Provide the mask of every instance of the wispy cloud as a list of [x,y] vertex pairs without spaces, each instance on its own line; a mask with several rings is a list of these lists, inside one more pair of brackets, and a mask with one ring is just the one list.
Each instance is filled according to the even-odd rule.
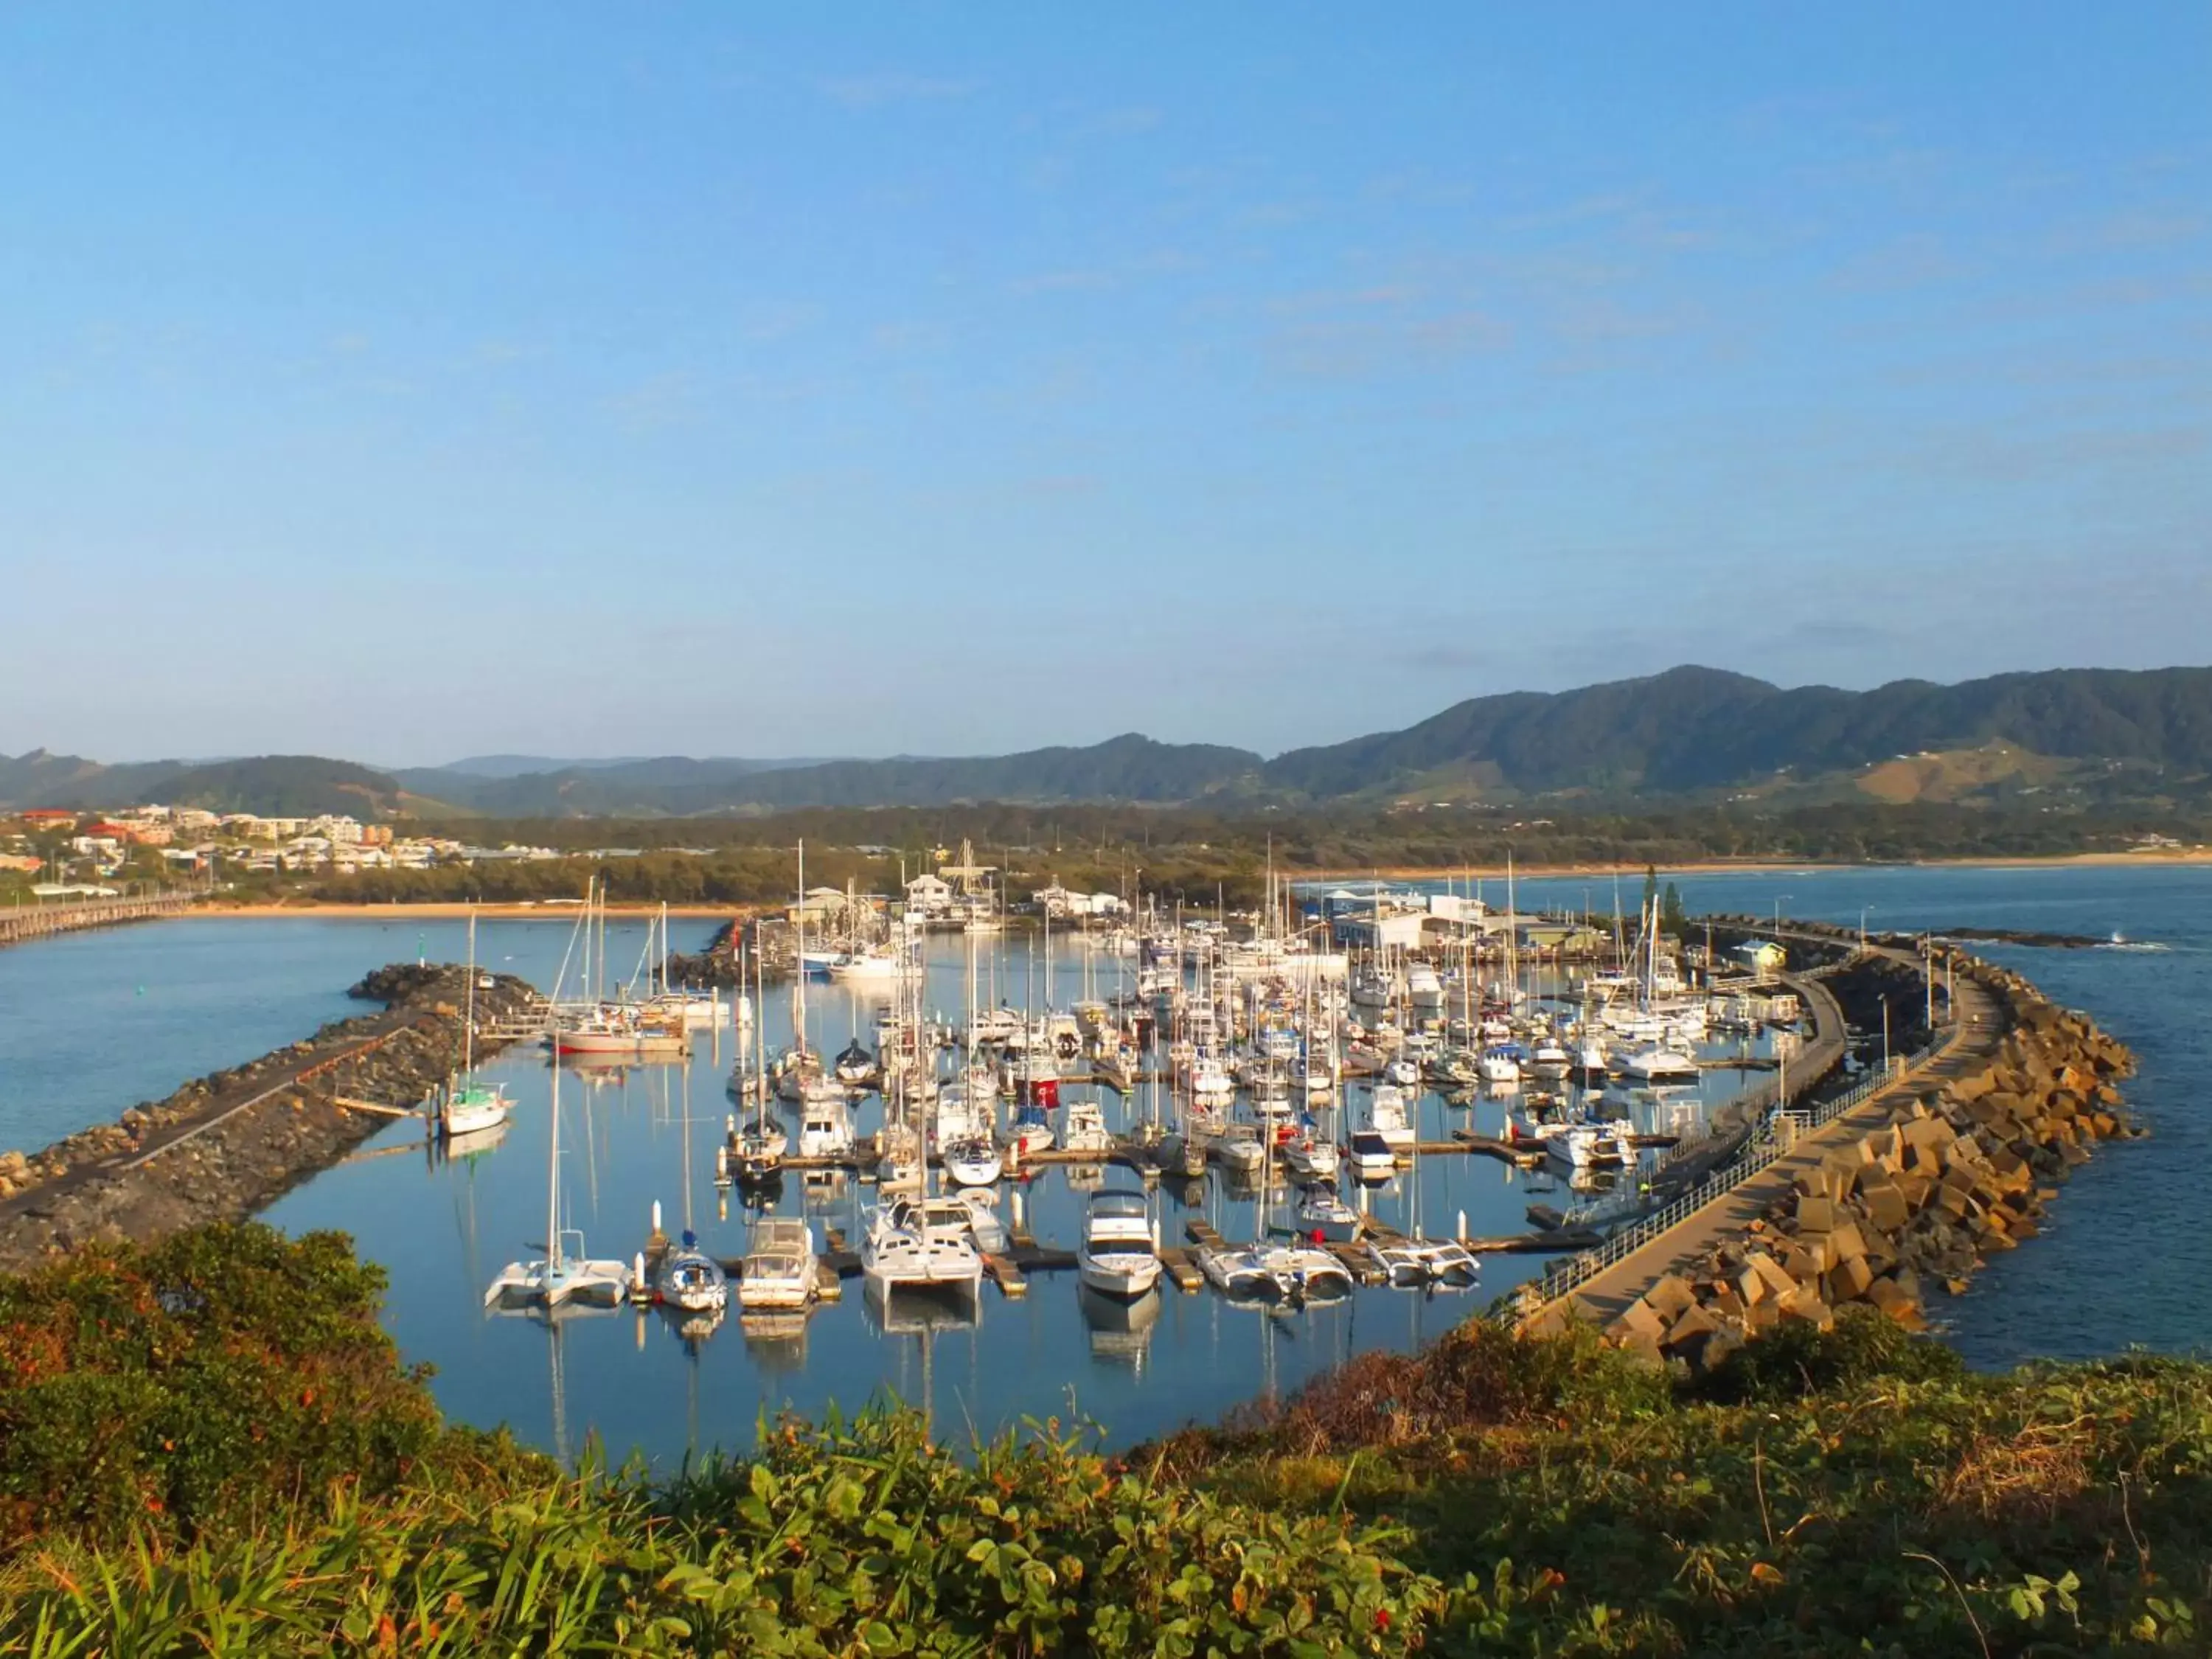
[[821,93],[849,109],[867,110],[906,104],[954,101],[969,97],[981,88],[981,81],[930,76],[898,70],[819,78],[815,84]]

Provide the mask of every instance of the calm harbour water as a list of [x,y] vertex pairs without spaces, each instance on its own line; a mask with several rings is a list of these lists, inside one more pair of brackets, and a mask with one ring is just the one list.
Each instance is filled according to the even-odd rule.
[[[342,1227],[392,1275],[387,1322],[409,1358],[430,1361],[447,1410],[570,1451],[594,1428],[612,1448],[672,1459],[691,1446],[749,1444],[760,1411],[857,1406],[881,1389],[929,1406],[940,1432],[989,1431],[1025,1415],[1090,1416],[1124,1443],[1296,1384],[1360,1348],[1417,1346],[1542,1265],[1534,1257],[1486,1257],[1480,1290],[1459,1296],[1364,1289],[1342,1304],[1281,1316],[1169,1291],[1133,1320],[1084,1298],[1072,1274],[1039,1274],[1018,1303],[986,1285],[975,1319],[884,1328],[855,1280],[793,1341],[749,1336],[734,1316],[705,1340],[687,1344],[666,1320],[626,1311],[567,1321],[556,1336],[531,1320],[484,1316],[481,1292],[492,1273],[544,1235],[550,1075],[539,1054],[514,1050],[492,1067],[522,1105],[495,1151],[447,1164],[427,1158],[417,1126],[400,1123],[277,1204],[267,1218],[289,1230]],[[1679,877],[1689,908],[1791,914],[1893,928],[1974,925],[2124,936],[2162,950],[1990,950],[2065,1002],[2091,1009],[2142,1059],[2130,1098],[2154,1138],[2106,1147],[2072,1180],[2040,1237],[1993,1263],[1968,1296],[1936,1309],[1976,1364],[2212,1344],[2212,1278],[2193,1223],[2212,1157],[2212,1125],[2191,1088],[2212,1059],[2203,1011],[2212,996],[2212,869],[1857,869]],[[0,952],[0,1146],[33,1147],[352,1012],[343,988],[384,962],[461,956],[462,924],[368,919],[189,920],[70,937]],[[594,1253],[628,1255],[641,1243],[654,1200],[682,1224],[688,1127],[690,1218],[710,1249],[738,1255],[747,1217],[732,1194],[726,1213],[710,1181],[732,1054],[726,1031],[719,1057],[703,1039],[690,1065],[562,1079],[563,1182]],[[1474,1234],[1520,1231],[1527,1203],[1571,1196],[1483,1158],[1433,1156],[1370,1200],[1386,1218],[1447,1231],[1463,1211]],[[1000,1202],[1047,1242],[1072,1247],[1087,1187],[1134,1184],[1130,1172],[1051,1170]],[[550,986],[568,938],[564,924],[486,921],[478,939],[483,964]],[[1193,1190],[1164,1182],[1155,1200],[1165,1238],[1201,1211],[1231,1237],[1249,1235],[1254,1206],[1224,1193],[1218,1173]],[[810,1189],[791,1176],[778,1207],[854,1233],[873,1189],[842,1178]],[[841,991],[816,987],[808,1005],[814,1040],[833,1049],[873,1017]],[[1522,906],[1612,908],[1611,882],[1524,880]],[[1002,945],[983,1000],[1023,1003],[1040,970],[1018,937]],[[949,939],[933,954],[931,1004],[956,1012],[964,1000],[964,957]],[[1451,1110],[1432,1095],[1423,1103],[1425,1136],[1465,1123],[1494,1133],[1501,1108]],[[1085,957],[1061,951],[1054,979],[1062,1003],[1085,989]],[[787,997],[771,991],[765,1015],[771,1050],[789,1028]],[[635,958],[642,926],[610,927],[611,960]],[[1118,1128],[1153,1107],[1103,1094],[1109,1123]],[[677,922],[677,947],[696,947],[712,924]],[[1113,989],[1115,963],[1091,958],[1093,988]]]

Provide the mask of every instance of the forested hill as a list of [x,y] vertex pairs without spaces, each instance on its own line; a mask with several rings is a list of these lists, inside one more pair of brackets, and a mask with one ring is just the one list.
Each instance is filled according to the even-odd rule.
[[521,756],[387,774],[337,760],[283,756],[196,765],[174,761],[115,767],[41,751],[0,763],[0,805],[112,806],[144,799],[270,813],[454,811],[507,817],[654,816],[969,802],[1271,803],[1472,796],[1503,800],[1564,793],[1621,804],[1753,788],[1966,802],[2037,797],[2039,804],[2202,801],[2212,782],[2212,667],[2147,671],[2069,670],[2004,675],[1949,686],[1909,679],[1860,693],[1814,685],[1788,690],[1721,670],[1686,667],[1554,694],[1518,693],[1470,699],[1407,728],[1263,758],[1241,748],[1162,743],[1133,733],[1085,747],[1053,747],[1002,756],[786,763],[665,757],[514,771]]
[[1249,751],[1203,744],[1168,744],[1129,733],[1087,747],[1054,747],[998,757],[847,760],[766,769],[755,762],[694,762],[667,758],[495,780],[459,779],[444,771],[407,771],[397,775],[409,788],[501,817],[532,817],[576,812],[610,815],[648,811],[684,814],[730,810],[772,811],[805,806],[927,805],[992,799],[1039,801],[1097,800],[1165,805],[1188,801],[1257,781],[1262,757]]
[[1441,772],[1524,792],[1571,789],[1624,793],[1682,793],[1760,781],[1785,769],[1802,778],[1856,769],[1897,757],[2007,743],[2035,755],[2068,760],[2132,763],[2200,775],[2212,769],[2212,668],[2142,671],[2069,670],[2006,675],[1950,685],[1908,679],[1858,693],[1818,686],[1786,690],[1742,675],[1687,665],[1651,678],[1609,683],[1558,694],[1512,694],[1468,700],[1405,730],[1282,754],[1265,768],[1266,784],[1285,793],[1324,799],[1400,787]]

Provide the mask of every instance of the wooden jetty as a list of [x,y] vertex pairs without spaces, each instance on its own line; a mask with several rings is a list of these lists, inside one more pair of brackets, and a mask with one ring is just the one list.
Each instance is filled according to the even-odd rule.
[[66,932],[183,914],[204,896],[198,892],[185,891],[140,896],[91,898],[0,907],[0,946]]
[[1189,1250],[1177,1247],[1161,1249],[1158,1253],[1164,1275],[1183,1293],[1193,1293],[1203,1289],[1204,1279]]
[[[1446,1152],[1478,1152],[1525,1169],[1534,1169],[1545,1162],[1545,1155],[1541,1148],[1477,1133],[1468,1129],[1454,1130],[1452,1142],[1437,1146],[1435,1150]],[[1432,1149],[1425,1143],[1419,1149],[1425,1153]]]

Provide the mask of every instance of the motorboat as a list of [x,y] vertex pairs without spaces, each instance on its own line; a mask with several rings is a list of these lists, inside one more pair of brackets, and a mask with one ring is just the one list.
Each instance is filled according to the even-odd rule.
[[1004,1254],[1010,1249],[1011,1233],[995,1207],[997,1200],[995,1192],[980,1188],[953,1194],[958,1203],[965,1206],[969,1234],[978,1250],[987,1256]]
[[1522,1079],[1521,1050],[1510,1045],[1498,1045],[1486,1048],[1478,1063],[1479,1076],[1484,1084],[1495,1086],[1516,1085]]
[[776,1310],[803,1310],[813,1304],[819,1294],[819,1270],[811,1228],[805,1219],[793,1217],[762,1217],[750,1229],[747,1252],[740,1264],[736,1295],[741,1310],[748,1313]]
[[898,950],[888,945],[838,952],[822,964],[822,976],[841,984],[878,983],[896,979],[902,969],[905,959]]
[[1233,1098],[1236,1090],[1235,1079],[1225,1064],[1217,1054],[1200,1054],[1192,1060],[1189,1074],[1189,1092],[1194,1100],[1225,1103]]
[[1529,1056],[1527,1069],[1540,1076],[1556,1078],[1565,1076],[1573,1063],[1572,1057],[1564,1045],[1555,1038],[1546,1037],[1536,1042]]
[[1390,1178],[1397,1169],[1396,1152],[1381,1132],[1370,1128],[1353,1133],[1346,1150],[1346,1158],[1356,1177],[1361,1181],[1376,1182]]
[[1384,1081],[1401,1089],[1418,1089],[1421,1083],[1421,1069],[1413,1059],[1401,1053],[1387,1062],[1382,1072]]
[[828,1094],[812,1093],[804,1104],[797,1155],[809,1160],[835,1160],[847,1158],[854,1152],[855,1141],[850,1107],[842,1092],[833,1091]]
[[696,1237],[687,1230],[677,1245],[667,1249],[653,1267],[649,1285],[655,1300],[686,1313],[720,1313],[726,1308],[729,1295],[727,1276],[719,1261],[699,1248]]
[[1281,1152],[1286,1168],[1294,1176],[1306,1182],[1333,1182],[1340,1167],[1340,1152],[1334,1142],[1320,1134],[1316,1126],[1309,1120],[1304,1121],[1291,1138],[1282,1143]]
[[1093,1194],[1085,1206],[1083,1231],[1077,1255],[1079,1277],[1085,1286],[1103,1294],[1132,1300],[1154,1289],[1162,1271],[1144,1194],[1124,1189],[1111,1189]]
[[901,1196],[871,1211],[860,1248],[863,1274],[870,1286],[887,1291],[905,1288],[933,1288],[957,1292],[973,1299],[979,1292],[983,1261],[973,1238],[971,1211],[957,1198]]
[[1092,1153],[1103,1156],[1111,1151],[1115,1141],[1105,1123],[1103,1109],[1096,1101],[1072,1101],[1065,1108],[1065,1119],[1058,1139],[1060,1149],[1073,1153]]
[[1442,981],[1436,969],[1426,963],[1415,962],[1408,965],[1406,975],[1407,998],[1412,1008],[1425,1012],[1434,1012],[1442,1009],[1444,993]]
[[1208,1154],[1234,1173],[1253,1173],[1261,1170],[1267,1160],[1267,1146],[1257,1126],[1248,1122],[1234,1121],[1224,1124],[1207,1143]]
[[946,1178],[959,1187],[983,1187],[996,1182],[1004,1171],[1001,1154],[996,1145],[979,1135],[970,1135],[945,1146],[940,1152],[940,1162]]
[[1364,1223],[1361,1215],[1326,1187],[1309,1187],[1294,1209],[1295,1230],[1303,1237],[1324,1243],[1351,1243],[1358,1237]]
[[1614,1054],[1612,1065],[1624,1079],[1642,1082],[1687,1082],[1698,1080],[1701,1074],[1698,1060],[1684,1049],[1664,1043],[1651,1043]]
[[1371,1091],[1367,1105],[1365,1127],[1379,1134],[1393,1151],[1409,1151],[1416,1145],[1417,1136],[1407,1111],[1403,1094],[1398,1087],[1388,1083],[1377,1083]]

